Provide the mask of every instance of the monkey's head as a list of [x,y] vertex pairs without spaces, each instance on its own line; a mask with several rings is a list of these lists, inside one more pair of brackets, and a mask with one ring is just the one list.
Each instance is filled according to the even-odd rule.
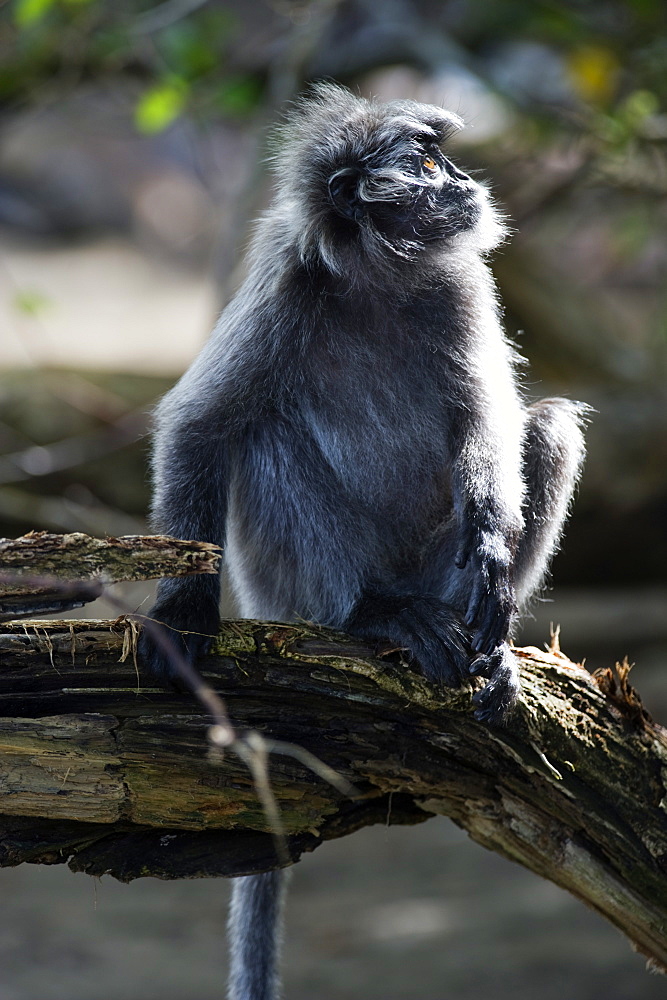
[[462,247],[484,252],[502,241],[504,230],[485,189],[451,163],[443,150],[448,138],[462,126],[461,118],[438,107],[405,101],[382,104],[356,97],[340,86],[320,83],[297,107],[280,131],[281,148],[276,157],[279,181],[279,203],[288,205],[287,217],[293,222],[301,259],[307,263],[319,258],[332,273],[353,275],[355,267],[390,266],[400,261],[432,263],[434,253],[442,259]]

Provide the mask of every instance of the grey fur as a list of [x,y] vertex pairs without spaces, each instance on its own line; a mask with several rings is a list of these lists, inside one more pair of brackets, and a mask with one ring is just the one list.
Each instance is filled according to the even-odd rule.
[[274,871],[255,876],[247,876],[234,879],[228,925],[230,948],[230,970],[228,1000],[273,1000],[279,993],[278,973],[278,957],[282,941],[282,916],[288,872]]
[[[248,276],[199,357],[158,408],[154,466],[156,527],[176,536],[226,543],[226,567],[243,616],[283,620],[310,619],[374,639],[394,640],[435,681],[455,686],[471,673],[488,679],[475,698],[477,719],[499,725],[509,716],[518,690],[517,666],[506,643],[518,603],[525,604],[541,584],[558,541],[581,467],[583,406],[559,398],[526,405],[519,390],[513,349],[503,334],[493,278],[483,258],[504,237],[503,225],[485,189],[455,168],[440,148],[461,121],[439,108],[404,101],[385,105],[358,99],[338,86],[322,85],[294,109],[277,140],[275,203],[258,224],[249,254]],[[261,876],[238,883],[234,906],[233,1000],[274,1000],[272,878]],[[210,634],[217,626],[219,582],[211,577],[163,580],[152,616],[176,628]],[[154,674],[170,677],[170,665],[145,634],[141,651]],[[207,639],[192,634],[183,640],[192,658],[205,647]]]

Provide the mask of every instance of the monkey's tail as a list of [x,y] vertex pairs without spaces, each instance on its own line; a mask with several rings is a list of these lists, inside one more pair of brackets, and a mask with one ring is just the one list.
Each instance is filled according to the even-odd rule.
[[286,871],[273,871],[257,875],[234,878],[228,928],[228,935],[230,950],[230,970],[227,1000],[278,1000],[280,990],[278,962],[282,936],[282,913],[288,876]]

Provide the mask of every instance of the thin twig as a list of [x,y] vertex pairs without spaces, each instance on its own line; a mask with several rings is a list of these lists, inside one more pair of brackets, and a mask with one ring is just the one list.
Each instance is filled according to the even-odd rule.
[[361,797],[361,792],[353,784],[306,749],[292,743],[263,738],[268,752],[289,756],[303,764],[308,769],[338,790],[344,796],[352,799]]
[[268,823],[273,839],[277,857],[281,865],[286,866],[292,862],[287,849],[284,827],[278,806],[268,776],[268,760],[267,743],[262,735],[256,731],[249,731],[234,742],[233,749],[244,762],[252,774],[254,786]]

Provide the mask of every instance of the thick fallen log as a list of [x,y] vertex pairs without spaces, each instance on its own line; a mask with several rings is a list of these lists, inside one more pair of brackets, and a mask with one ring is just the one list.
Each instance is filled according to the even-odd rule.
[[[437,813],[449,816],[475,840],[564,887],[610,919],[658,969],[667,967],[667,733],[649,719],[628,683],[626,668],[592,677],[557,650],[518,649],[524,692],[509,728],[495,731],[475,722],[471,713],[472,684],[455,691],[437,689],[400,661],[398,653],[379,660],[359,641],[308,625],[273,625],[247,621],[224,622],[213,652],[199,663],[207,680],[225,697],[234,725],[303,746],[355,784],[359,796],[347,799],[296,759],[272,755],[269,775],[282,815],[291,860],[321,843],[375,822],[417,823]],[[122,619],[115,622],[30,622],[2,625],[0,633],[0,865],[67,862],[73,870],[128,880],[144,875],[171,878],[260,872],[281,865],[247,767],[233,754],[206,749],[207,720],[190,696],[160,689],[142,675],[132,658],[137,626]]]
[[[183,541],[166,536],[127,536],[99,539],[77,532],[64,535],[45,532],[31,532],[17,539],[0,539],[0,621],[69,610],[82,606],[96,597],[107,584],[197,573],[218,573],[221,554],[219,547],[204,542]],[[54,580],[73,581],[69,588],[53,588]],[[42,586],[39,578],[49,578]],[[25,581],[16,580],[23,574]]]

